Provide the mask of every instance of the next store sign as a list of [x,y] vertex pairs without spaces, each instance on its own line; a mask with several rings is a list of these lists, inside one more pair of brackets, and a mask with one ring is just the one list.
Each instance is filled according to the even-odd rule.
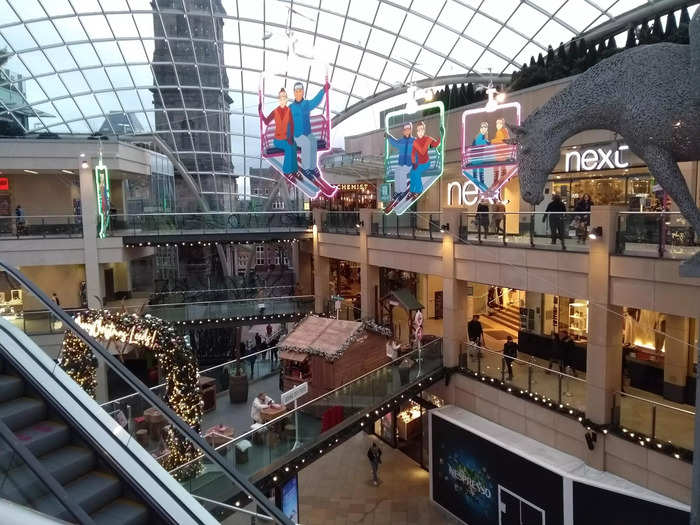
[[577,150],[569,151],[565,153],[565,172],[572,172],[600,170],[606,169],[627,168],[630,163],[622,159],[622,153],[630,148],[626,145],[620,145],[617,149],[605,148],[592,148],[579,151]]

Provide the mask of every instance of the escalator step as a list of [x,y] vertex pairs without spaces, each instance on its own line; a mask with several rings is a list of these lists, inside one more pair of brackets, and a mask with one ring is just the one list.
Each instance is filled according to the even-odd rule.
[[2,402],[16,398],[22,395],[24,390],[24,383],[22,379],[16,376],[6,375],[0,375],[0,402]]
[[46,416],[46,405],[42,400],[26,397],[19,397],[17,398],[0,404],[0,417],[11,430],[15,431],[29,426],[45,418]]
[[[121,483],[117,477],[103,472],[94,471],[71,482],[64,487],[70,498],[84,509],[88,514],[96,511],[121,496],[122,490]],[[40,512],[62,519],[71,519],[70,514],[53,495],[48,495],[35,502],[34,508]]]
[[99,510],[91,515],[96,525],[146,525],[149,521],[149,511],[147,507],[142,504],[132,500],[124,498],[119,498]]
[[[65,447],[39,458],[44,467],[59,483],[66,483],[89,471],[94,466],[94,455],[90,450],[78,447]],[[15,502],[23,502],[28,499],[33,500],[46,494],[48,490],[46,486],[26,464],[22,464],[8,471],[0,490],[0,496]]]
[[[63,422],[45,420],[15,432],[16,438],[36,456],[41,456],[51,451],[66,445],[70,437],[70,430]],[[13,456],[13,451],[6,442],[0,440],[0,469],[6,470]]]

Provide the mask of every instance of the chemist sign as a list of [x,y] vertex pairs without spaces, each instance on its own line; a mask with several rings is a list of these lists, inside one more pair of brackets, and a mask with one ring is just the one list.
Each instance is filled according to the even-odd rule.
[[300,384],[281,394],[281,400],[282,404],[287,405],[294,402],[308,393],[308,381]]

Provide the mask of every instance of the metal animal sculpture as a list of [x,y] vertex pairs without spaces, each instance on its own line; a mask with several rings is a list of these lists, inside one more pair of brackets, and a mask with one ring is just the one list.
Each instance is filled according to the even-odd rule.
[[[580,75],[563,91],[554,96],[527,119],[522,126],[510,126],[514,141],[518,144],[519,174],[522,198],[527,202],[537,204],[543,200],[543,190],[549,175],[560,158],[560,147],[566,139],[584,130],[603,129],[614,131],[623,136],[631,151],[645,161],[652,175],[675,202],[696,233],[700,235],[700,213],[676,162],[700,160],[700,9],[690,22],[690,45],[663,43],[641,46],[621,52],[601,62]],[[681,266],[681,275],[700,276],[700,252]]]

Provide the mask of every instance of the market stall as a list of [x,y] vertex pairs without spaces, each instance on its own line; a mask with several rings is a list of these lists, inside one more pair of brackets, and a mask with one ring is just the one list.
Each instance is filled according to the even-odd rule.
[[314,398],[338,387],[388,362],[386,354],[386,344],[391,335],[390,331],[373,323],[341,320],[314,316],[308,316],[280,343],[280,357],[283,370],[283,387],[285,391],[303,382],[309,382],[309,391],[299,402]]

